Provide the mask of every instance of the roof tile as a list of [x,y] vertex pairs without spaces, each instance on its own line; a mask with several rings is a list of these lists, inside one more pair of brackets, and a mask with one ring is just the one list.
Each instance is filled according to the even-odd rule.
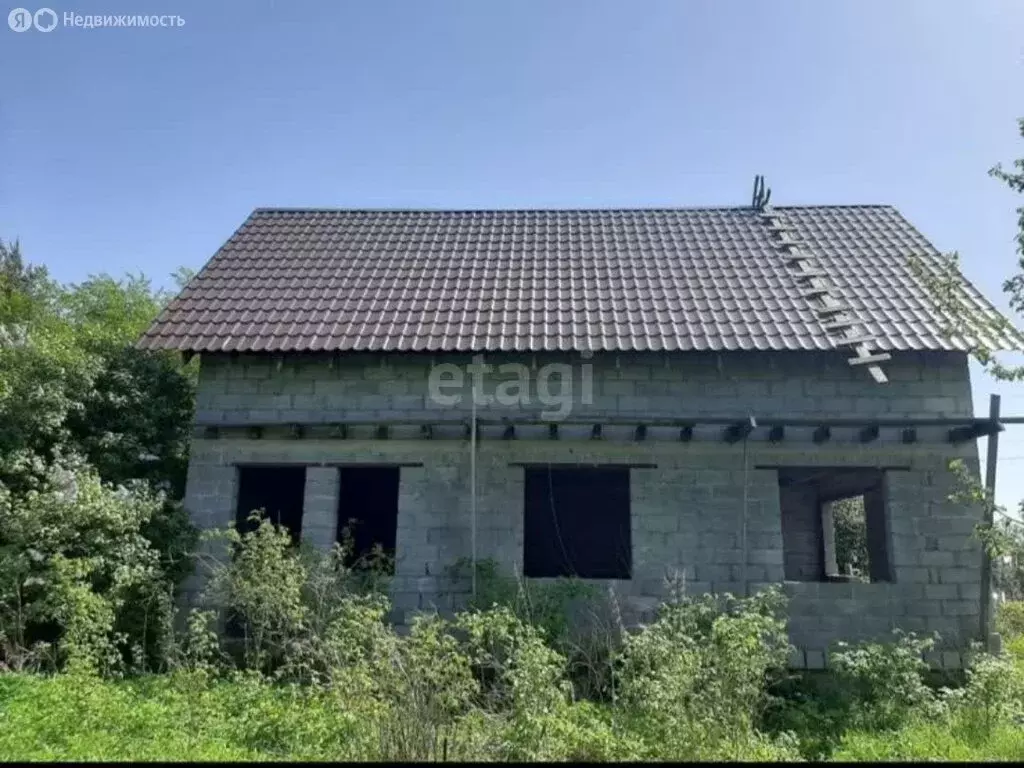
[[[812,285],[799,282],[778,237],[752,209],[691,209],[443,211],[259,209],[252,214],[159,317],[138,343],[144,348],[199,351],[408,350],[422,351],[659,350],[825,350],[839,347],[804,295]],[[894,208],[879,206],[812,206],[771,208],[826,276],[832,298],[849,307],[859,326],[878,338],[871,346],[879,351],[967,349],[965,340],[944,338],[944,320],[909,267],[908,256],[932,259],[939,254]],[[994,312],[990,304],[968,284],[968,300],[986,312]],[[984,339],[991,347],[1020,348],[1020,338]]]

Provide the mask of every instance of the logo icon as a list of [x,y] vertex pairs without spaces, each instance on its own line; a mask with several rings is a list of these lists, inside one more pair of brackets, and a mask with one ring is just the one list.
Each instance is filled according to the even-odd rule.
[[32,13],[26,9],[22,8],[16,8],[11,10],[8,16],[8,24],[11,29],[16,32],[22,32],[26,31],[32,27],[33,17]]
[[49,8],[43,7],[34,13],[24,8],[15,8],[8,13],[8,25],[14,32],[25,32],[33,27],[42,32],[50,32],[58,25],[58,18],[56,12]]
[[53,30],[57,24],[57,15],[52,9],[46,8],[40,8],[34,15],[33,19],[35,27],[42,32],[48,32]]

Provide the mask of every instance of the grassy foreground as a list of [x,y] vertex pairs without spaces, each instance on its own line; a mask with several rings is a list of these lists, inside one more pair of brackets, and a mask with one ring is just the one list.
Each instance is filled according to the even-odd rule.
[[[105,680],[93,675],[65,674],[58,675],[8,674],[0,676],[0,759],[7,761],[164,761],[359,760],[382,757],[388,746],[379,743],[381,732],[347,702],[345,693],[310,686],[273,684],[255,675],[240,675],[234,680],[211,681],[202,674],[181,672],[117,681]],[[785,714],[796,746],[788,750],[769,738],[758,747],[747,743],[723,752],[722,757],[744,760],[788,760],[885,761],[889,760],[1024,761],[1024,728],[1000,717],[987,724],[980,708],[941,715],[930,721],[921,713],[911,713],[908,722],[896,729],[844,730],[829,721],[831,713],[821,711],[821,701],[814,701]],[[570,742],[561,759],[640,759],[648,756],[627,737],[618,744],[608,743],[617,737],[608,729],[611,707],[582,703],[567,711],[561,738]],[[465,730],[451,758],[508,759],[494,745],[494,724],[481,716]],[[819,738],[831,728],[832,743],[823,745]]]
[[[116,603],[79,582],[54,579],[64,629],[56,643],[7,644],[0,665],[23,671],[0,673],[0,761],[232,761],[236,760],[379,761],[569,761],[1020,760],[1024,749],[1024,603],[1000,611],[1008,652],[999,657],[977,652],[963,678],[944,687],[934,683],[924,659],[935,640],[897,632],[890,641],[837,646],[829,655],[829,672],[795,676],[784,669],[789,652],[784,594],[776,586],[749,597],[688,594],[680,581],[647,625],[626,631],[613,598],[584,593],[575,582],[535,585],[487,569],[479,575],[477,603],[447,616],[421,611],[401,633],[388,620],[390,602],[377,583],[343,566],[342,552],[322,553],[293,548],[288,532],[265,521],[248,534],[228,531],[235,555],[214,568],[202,608],[189,612],[186,631],[169,629],[148,648],[127,646],[114,621]],[[570,606],[588,606],[589,628],[580,634],[566,618]],[[243,619],[233,640],[214,630],[230,616]]]

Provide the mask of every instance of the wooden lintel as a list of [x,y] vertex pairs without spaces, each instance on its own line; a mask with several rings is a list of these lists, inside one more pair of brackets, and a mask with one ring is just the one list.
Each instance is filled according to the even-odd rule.
[[558,423],[550,423],[548,426],[548,433],[549,439],[555,440],[559,439]]
[[823,425],[816,428],[812,436],[813,443],[820,444],[826,442],[831,438],[831,427]]
[[859,433],[859,438],[860,442],[865,443],[872,442],[879,438],[880,429],[878,425],[874,424],[862,428]]
[[905,444],[911,444],[917,442],[917,430],[914,428],[906,428],[902,430],[901,437],[901,441]]
[[680,432],[679,439],[683,442],[688,442],[692,441],[694,427],[691,425],[685,425],[681,427]]
[[776,425],[771,428],[768,435],[768,440],[773,443],[777,443],[783,441],[785,436],[785,428],[781,425]]
[[602,424],[593,424],[591,432],[591,439],[598,440],[602,438]]
[[647,433],[647,429],[646,425],[641,424],[636,426],[635,433],[635,440],[640,441],[645,440]]
[[509,440],[515,439],[515,426],[511,424],[505,426],[502,436],[504,440]]
[[509,462],[507,466],[528,469],[538,468],[544,470],[552,468],[568,468],[572,469],[581,467],[603,469],[657,469],[659,465],[652,463],[589,462]]

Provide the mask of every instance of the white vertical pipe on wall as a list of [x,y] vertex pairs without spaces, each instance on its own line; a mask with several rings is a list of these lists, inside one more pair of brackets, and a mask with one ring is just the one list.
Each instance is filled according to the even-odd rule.
[[477,422],[475,388],[472,393],[470,435],[470,490],[471,496],[470,500],[471,522],[471,594],[475,600],[476,596],[477,570],[477,540],[476,485],[476,460]]
[[744,596],[749,596],[748,575],[748,547],[747,543],[748,487],[748,473],[749,469],[748,452],[749,434],[743,440],[742,456],[743,468],[743,490],[741,516],[740,543],[742,563],[741,570],[742,588]]

